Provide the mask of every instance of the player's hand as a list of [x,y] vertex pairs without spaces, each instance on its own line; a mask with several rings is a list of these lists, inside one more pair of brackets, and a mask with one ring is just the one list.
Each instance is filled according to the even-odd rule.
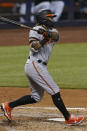
[[51,37],[51,32],[47,32],[49,31],[45,32],[44,31],[43,35],[45,39],[49,40]]
[[31,48],[35,50],[36,51],[42,46],[39,41],[33,41],[31,44]]
[[49,32],[45,30],[40,28],[38,31],[39,34],[42,34],[45,39],[49,41],[49,40],[51,37],[51,32]]
[[59,39],[59,32],[50,32],[50,38],[55,42],[57,42]]

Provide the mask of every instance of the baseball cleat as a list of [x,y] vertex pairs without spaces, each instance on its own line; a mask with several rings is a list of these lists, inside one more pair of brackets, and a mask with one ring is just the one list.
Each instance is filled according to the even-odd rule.
[[65,120],[65,121],[67,125],[77,125],[81,123],[83,121],[84,117],[85,116],[78,116],[70,115],[69,120]]
[[2,103],[1,106],[1,110],[3,111],[4,115],[7,119],[10,123],[12,119],[11,115],[11,112],[12,108],[10,108],[7,102],[6,103]]

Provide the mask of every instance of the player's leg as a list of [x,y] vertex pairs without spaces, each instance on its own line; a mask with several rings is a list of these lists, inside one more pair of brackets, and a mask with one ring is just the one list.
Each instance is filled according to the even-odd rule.
[[[3,103],[1,104],[1,108],[4,113],[4,114],[8,120],[9,121],[13,120],[12,119],[11,114],[12,109],[15,107],[28,104],[32,104],[38,102],[42,99],[44,92],[43,88],[39,88],[41,87],[31,79],[28,77],[29,83],[30,86],[29,86],[31,90],[31,95],[26,95],[14,101],[7,103],[9,102]],[[26,66],[26,72],[28,70],[28,66]]]
[[58,93],[57,93],[53,95],[51,95],[52,97],[53,102],[55,106],[59,109],[67,121],[69,119],[70,115],[70,114],[67,110],[61,97],[61,95],[59,91]]
[[[49,73],[46,66],[42,66],[41,64],[38,64],[34,62],[32,64],[33,70],[34,72],[32,74],[30,73],[34,80],[35,81],[45,90],[52,96],[52,99],[54,104],[60,111],[63,115],[67,124],[69,125],[72,124],[70,125],[75,124],[73,125],[78,124],[83,120],[84,117],[82,116],[76,117],[72,117],[72,116],[68,111],[65,106],[63,101],[61,97],[59,88],[55,83]],[[37,75],[37,77],[33,77],[35,76]]]
[[8,120],[9,121],[13,120],[12,119],[11,112],[13,109],[15,107],[23,105],[36,103],[35,99],[32,98],[31,95],[26,95],[14,101],[10,102],[6,102],[1,104],[1,110],[3,111],[4,115]]
[[47,67],[40,64],[38,64],[34,62],[32,64],[33,69],[34,73],[33,75],[33,71],[31,76],[34,80],[35,81],[45,90],[52,96],[52,99],[57,108],[61,111],[64,116],[66,120],[68,120],[70,115],[65,106],[62,100],[59,92],[60,92],[59,88],[55,83],[49,73]]
[[29,87],[31,91],[31,95],[27,95],[23,96],[20,98],[16,100],[9,103],[9,107],[12,108],[19,106],[28,104],[32,104],[38,102],[42,99],[44,92],[43,88],[39,88],[41,87],[30,78],[28,78],[29,80]]
[[31,96],[36,102],[40,102],[43,97],[44,93],[44,89],[43,88],[42,89],[40,85],[31,78],[27,78],[29,79],[29,87],[31,91]]
[[75,116],[70,114],[67,110],[65,106],[61,97],[60,92],[57,93],[53,95],[52,94],[52,99],[54,104],[61,112],[65,118],[65,121],[67,125],[76,125],[82,122],[84,118],[84,116]]

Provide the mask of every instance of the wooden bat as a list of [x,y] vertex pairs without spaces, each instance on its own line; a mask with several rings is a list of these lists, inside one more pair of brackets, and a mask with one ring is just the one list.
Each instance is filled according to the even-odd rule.
[[31,30],[33,30],[37,32],[39,31],[37,30],[36,30],[28,26],[17,22],[13,20],[11,20],[7,18],[0,16],[0,20],[9,24],[13,24],[18,26],[24,28]]

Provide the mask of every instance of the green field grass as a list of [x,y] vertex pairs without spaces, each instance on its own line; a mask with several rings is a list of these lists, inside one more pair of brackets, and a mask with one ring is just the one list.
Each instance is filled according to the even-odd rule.
[[[87,88],[87,45],[86,43],[82,43],[80,44],[63,44],[55,45],[48,65],[48,69],[54,80],[60,87],[61,88]],[[9,46],[5,47],[0,47],[0,86],[7,86],[24,87],[28,87],[28,81],[26,76],[25,75],[24,70],[24,66],[29,53],[29,47],[27,46]]]

